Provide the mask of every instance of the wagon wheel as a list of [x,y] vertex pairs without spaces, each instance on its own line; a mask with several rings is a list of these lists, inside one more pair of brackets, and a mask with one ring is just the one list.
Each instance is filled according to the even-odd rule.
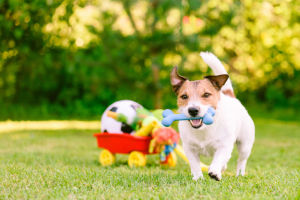
[[177,163],[177,157],[175,153],[173,152],[171,152],[167,157],[165,162],[160,163],[165,166],[171,167],[175,167]]
[[128,165],[131,167],[141,167],[146,165],[146,157],[143,153],[136,151],[134,151],[130,153],[128,160]]
[[108,166],[112,165],[115,161],[115,155],[110,152],[109,150],[105,149],[101,151],[99,155],[99,162],[100,162],[102,166]]

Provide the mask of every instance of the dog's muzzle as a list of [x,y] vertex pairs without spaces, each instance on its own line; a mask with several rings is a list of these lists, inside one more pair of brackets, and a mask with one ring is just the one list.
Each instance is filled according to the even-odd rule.
[[[203,124],[203,120],[201,119],[195,119],[193,120],[189,120],[190,123],[192,127],[196,129],[201,127]],[[192,107],[188,108],[188,113],[189,113],[191,117],[197,117],[197,116],[199,113],[200,109],[197,107]]]
[[195,107],[190,107],[189,109],[188,107],[188,112],[191,116],[192,117],[196,117],[197,116],[199,112],[199,108]]

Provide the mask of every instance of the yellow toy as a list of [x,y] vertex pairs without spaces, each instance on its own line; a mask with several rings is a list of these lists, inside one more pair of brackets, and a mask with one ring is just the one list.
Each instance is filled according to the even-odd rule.
[[149,125],[143,126],[137,131],[136,132],[134,135],[137,136],[147,136],[151,135],[151,134],[153,130],[157,125],[157,122],[155,121],[153,121],[148,124]]

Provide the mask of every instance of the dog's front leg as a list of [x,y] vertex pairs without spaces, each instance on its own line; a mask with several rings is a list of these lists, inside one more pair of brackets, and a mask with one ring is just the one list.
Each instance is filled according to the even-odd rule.
[[218,181],[220,181],[222,177],[221,175],[222,171],[222,170],[229,160],[230,159],[233,148],[233,144],[232,147],[226,147],[217,149],[214,155],[213,160],[209,168],[208,173],[210,177]]
[[183,149],[187,158],[189,161],[190,166],[192,175],[193,176],[193,180],[197,181],[200,177],[201,180],[203,178],[203,174],[201,169],[200,162],[199,154],[196,150],[189,147],[189,145],[183,145]]

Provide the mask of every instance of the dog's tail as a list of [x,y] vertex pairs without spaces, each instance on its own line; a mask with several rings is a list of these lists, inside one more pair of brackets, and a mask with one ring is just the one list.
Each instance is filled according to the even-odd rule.
[[[201,52],[200,55],[206,64],[211,68],[215,75],[228,74],[220,60],[213,54],[209,52]],[[224,94],[229,95],[227,96],[235,97],[234,92],[230,78],[229,78],[224,85],[221,90]]]

